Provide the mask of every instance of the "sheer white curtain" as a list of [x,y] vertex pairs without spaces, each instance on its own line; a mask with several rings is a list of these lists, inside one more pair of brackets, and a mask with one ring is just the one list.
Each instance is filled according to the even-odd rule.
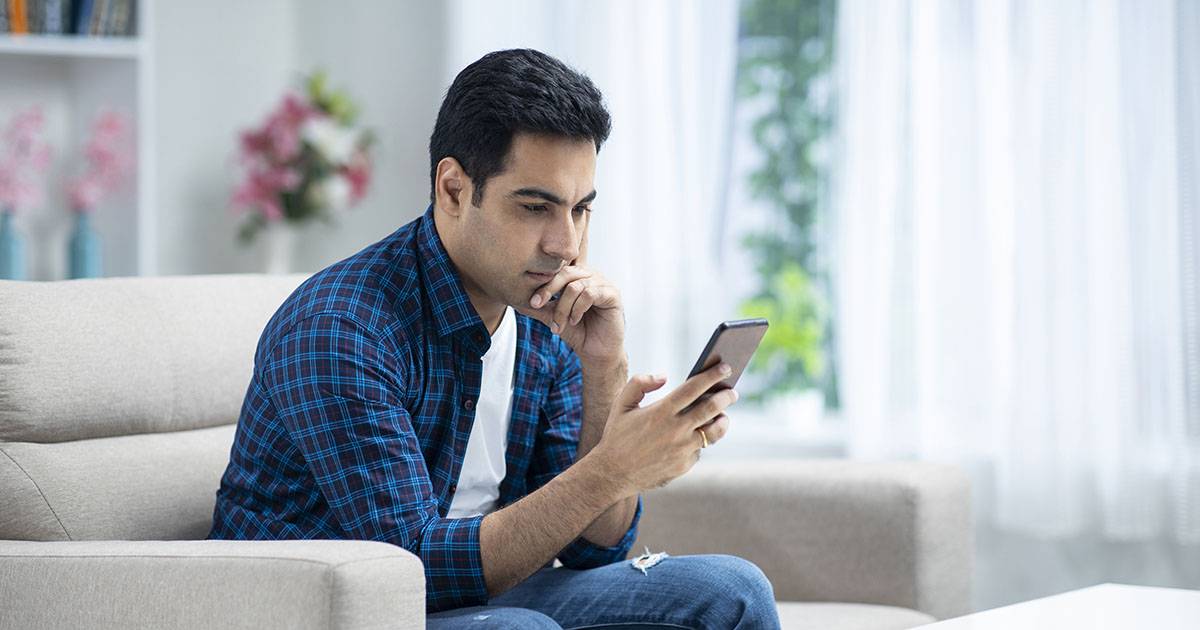
[[450,4],[446,85],[458,70],[491,50],[530,46],[557,57],[591,77],[603,93],[613,118],[613,135],[600,152],[596,182],[598,194],[590,230],[590,264],[606,273],[621,288],[626,305],[631,370],[668,373],[675,384],[681,380],[715,323],[729,314],[713,252],[718,242],[719,210],[724,198],[723,177],[736,56],[737,4],[731,1],[633,1],[530,0],[516,1],[456,0]]
[[[1069,1],[963,0],[871,2],[842,0],[839,21],[841,163],[836,174],[837,304],[844,411],[856,457],[906,456],[960,462],[973,472],[980,525],[1039,539],[1093,538],[1102,541],[1164,541],[1194,553],[1200,547],[1200,313],[1197,309],[1200,197],[1200,13],[1192,0]],[[1185,578],[1200,589],[1200,576],[1194,568]]]

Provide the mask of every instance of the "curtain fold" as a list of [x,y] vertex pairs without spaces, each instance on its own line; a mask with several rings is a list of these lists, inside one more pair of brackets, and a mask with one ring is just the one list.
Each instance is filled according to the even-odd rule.
[[843,0],[839,17],[840,157],[834,201],[838,238],[835,277],[844,409],[853,456],[912,457],[958,462],[973,472],[979,521],[986,527],[1044,539],[1090,536],[1109,541],[1159,541],[1200,546],[1200,351],[1197,339],[1197,198],[1199,41],[1196,3],[1174,0],[1027,2],[1012,0],[930,0],[889,3]]

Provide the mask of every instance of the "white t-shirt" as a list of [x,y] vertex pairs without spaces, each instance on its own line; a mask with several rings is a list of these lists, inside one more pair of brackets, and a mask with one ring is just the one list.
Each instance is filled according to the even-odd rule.
[[517,345],[517,329],[515,315],[511,308],[506,308],[499,325],[492,337],[490,347],[482,358],[482,374],[480,394],[476,407],[475,418],[468,441],[456,490],[447,514],[448,518],[462,518],[487,514],[495,509],[499,493],[499,487],[506,474],[505,458],[513,392],[513,378]]

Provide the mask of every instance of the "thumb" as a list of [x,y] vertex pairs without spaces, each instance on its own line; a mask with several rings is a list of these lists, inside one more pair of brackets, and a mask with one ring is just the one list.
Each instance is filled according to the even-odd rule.
[[619,394],[616,402],[621,406],[628,409],[636,409],[647,393],[660,389],[665,385],[667,379],[666,375],[657,375],[637,374],[630,378]]
[[552,320],[556,302],[551,302],[538,309],[534,309],[528,306],[513,306],[513,309],[520,314],[531,318],[548,325]]

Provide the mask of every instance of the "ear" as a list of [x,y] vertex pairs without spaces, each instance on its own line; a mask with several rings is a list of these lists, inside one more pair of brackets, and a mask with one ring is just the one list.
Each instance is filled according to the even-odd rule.
[[455,158],[447,157],[438,162],[435,184],[435,199],[439,208],[454,216],[458,216],[470,202],[473,191],[471,180],[466,174],[461,165]]

